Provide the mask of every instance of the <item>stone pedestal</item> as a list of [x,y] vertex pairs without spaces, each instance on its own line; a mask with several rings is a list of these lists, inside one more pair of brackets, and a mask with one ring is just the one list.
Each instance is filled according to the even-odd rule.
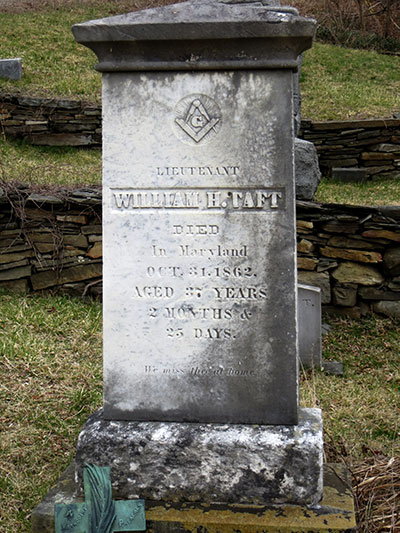
[[185,501],[202,502],[219,502],[241,504],[291,503],[312,505],[318,503],[322,495],[322,478],[323,446],[321,413],[319,409],[301,409],[299,413],[299,424],[295,426],[235,425],[114,421],[105,420],[101,411],[89,418],[79,437],[76,458],[77,480],[81,485],[83,466],[87,463],[102,466],[112,465],[111,477],[114,494],[121,499],[140,499],[173,502]]

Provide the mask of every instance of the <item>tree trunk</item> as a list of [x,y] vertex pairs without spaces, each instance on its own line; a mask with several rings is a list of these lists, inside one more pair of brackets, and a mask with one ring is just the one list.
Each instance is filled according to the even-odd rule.
[[387,38],[389,37],[391,21],[391,14],[392,0],[386,0],[386,11],[385,20],[384,37]]
[[360,25],[362,33],[364,33],[366,32],[366,28],[364,10],[364,0],[357,0],[359,11],[359,15]]

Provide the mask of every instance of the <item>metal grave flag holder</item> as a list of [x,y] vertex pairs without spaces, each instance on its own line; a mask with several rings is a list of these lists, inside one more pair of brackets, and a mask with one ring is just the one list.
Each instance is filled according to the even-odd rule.
[[113,501],[110,474],[110,468],[86,464],[84,471],[84,481],[85,503],[55,504],[55,533],[109,533],[141,531],[146,531],[146,525],[144,500]]

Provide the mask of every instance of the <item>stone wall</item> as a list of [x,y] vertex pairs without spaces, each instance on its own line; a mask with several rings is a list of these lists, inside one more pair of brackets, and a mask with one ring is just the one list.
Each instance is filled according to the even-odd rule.
[[0,132],[8,137],[12,137],[26,140],[30,143],[36,145],[69,146],[101,146],[101,107],[95,105],[73,100],[36,98],[14,95],[0,95]]
[[317,149],[321,172],[325,176],[330,175],[331,169],[335,167],[360,168],[365,169],[367,177],[375,178],[380,177],[400,178],[400,119],[377,119],[372,120],[322,122],[312,122],[308,120],[302,120],[299,136],[305,140],[313,142]]
[[322,292],[322,302],[326,312],[343,313],[353,316],[359,316],[372,310],[385,314],[400,316],[400,207],[386,207],[376,208],[297,202],[298,269],[299,282],[320,287]]
[[[12,189],[4,185],[0,193],[0,288],[10,288],[21,291],[60,290],[73,294],[101,297],[102,283],[101,193],[99,188],[89,188],[50,194],[34,193],[28,189]],[[355,316],[374,310],[378,312],[400,316],[400,207],[372,208],[297,202],[298,258],[299,282],[321,287],[324,309],[328,312],[349,314]]]
[[[302,120],[299,137],[314,143],[317,149],[321,171],[328,176],[332,167],[365,168],[367,176],[374,177],[382,176],[400,178],[400,119],[330,122],[312,122],[308,120]],[[0,94],[0,132],[9,137],[16,137],[37,145],[90,146],[101,146],[101,106],[72,100],[57,100]]]
[[32,192],[28,189],[19,189],[7,190],[4,185],[0,192],[0,288],[9,288],[24,292],[60,288],[73,294],[97,296],[101,295],[102,260],[101,192],[99,188],[82,189],[52,195]]

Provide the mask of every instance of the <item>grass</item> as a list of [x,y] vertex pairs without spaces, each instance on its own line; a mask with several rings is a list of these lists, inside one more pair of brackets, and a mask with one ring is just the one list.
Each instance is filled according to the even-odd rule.
[[100,102],[101,96],[101,76],[94,71],[93,67],[97,60],[95,54],[85,47],[75,42],[71,30],[73,24],[93,19],[111,16],[147,7],[151,5],[172,3],[172,1],[116,0],[105,2],[101,0],[84,0],[48,1],[44,0],[38,7],[36,3],[23,2],[14,9],[0,9],[0,57],[21,57],[23,62],[23,77],[20,81],[0,80],[0,90],[13,93],[17,91],[32,95],[45,96],[60,96]]
[[0,515],[1,530],[8,533],[30,531],[29,523],[31,511],[72,458],[78,431],[88,414],[101,404],[101,337],[100,333],[101,307],[95,303],[90,304],[60,296],[54,297],[19,297],[1,294],[1,335],[0,340],[1,362],[0,394],[2,409],[0,420],[2,437],[0,443],[1,462],[0,475],[1,498]]
[[[34,9],[30,4],[23,13],[4,12],[6,8],[0,8],[0,57],[23,57],[24,75],[20,81],[0,80],[0,90],[11,92],[21,91],[33,95],[73,97],[83,100],[100,101],[100,75],[92,69],[97,60],[90,50],[74,41],[70,27],[75,23],[117,14],[152,5],[171,3],[167,1],[119,0],[104,2],[97,0],[70,0],[63,3],[55,0],[40,2],[43,7]],[[305,53],[302,74],[303,116],[316,120],[342,119],[360,117],[389,117],[400,109],[400,57],[381,55],[375,52],[348,49],[327,44],[315,43],[314,47]]]
[[310,374],[306,375],[302,401],[307,405],[316,396],[316,403],[323,410],[327,447],[326,452],[328,460],[333,461],[339,456],[345,456],[351,465],[374,452],[389,456],[400,454],[400,421],[398,415],[400,410],[400,341],[398,321],[371,316],[360,320],[339,319],[330,321],[331,331],[323,340],[323,359],[342,361],[344,366],[344,377],[325,376],[322,372],[315,371],[310,380]]
[[[18,141],[7,141],[0,138],[0,181],[21,183],[52,188],[54,185],[72,187],[83,185],[93,185],[101,183],[101,152],[98,150],[63,147],[37,147]],[[385,179],[374,181],[369,181],[363,184],[355,183],[343,183],[336,180],[323,178],[318,188],[315,200],[319,202],[370,206],[383,205],[400,205],[400,181],[391,179]]]
[[8,182],[13,181],[33,185],[53,185],[71,186],[101,184],[101,151],[90,149],[78,149],[70,147],[44,147],[32,146],[23,142],[0,139],[0,179]]
[[344,183],[333,179],[323,178],[320,183],[315,196],[315,201],[319,202],[369,206],[400,205],[400,180],[389,179],[391,178],[364,182],[366,183]]
[[392,56],[382,55],[372,51],[349,49],[327,44],[315,43],[312,49],[305,53],[304,63],[301,74],[301,86],[303,101],[302,116],[315,120],[336,120],[375,117],[389,117],[400,110],[400,56]]
[[[101,371],[101,304],[63,296],[39,295],[15,296],[4,291],[0,296],[2,309],[0,334],[0,397],[2,408],[0,419],[1,440],[0,447],[0,483],[2,502],[0,509],[1,530],[10,533],[27,533],[30,529],[29,522],[31,512],[72,459],[79,430],[87,416],[101,405],[102,376]],[[400,440],[398,415],[400,408],[400,341],[398,333],[399,322],[372,317],[356,321],[339,319],[331,321],[331,331],[324,339],[324,359],[343,360],[345,372],[344,378],[326,375],[319,371],[307,372],[303,377],[301,385],[302,404],[308,406],[320,405],[323,411],[325,431],[326,454],[328,461],[345,461],[354,472],[362,472],[372,464],[376,467],[375,456],[387,465],[392,457],[400,454]],[[381,531],[384,529],[363,529],[360,531]],[[367,516],[365,506],[361,510],[363,517]]]
[[[7,141],[0,138],[0,181],[22,183],[36,186],[53,187],[54,185],[72,187],[83,185],[93,185],[101,183],[101,150],[85,149],[79,149],[67,147],[37,147],[18,141]],[[323,178],[318,188],[315,199],[319,202],[370,206],[385,205],[400,205],[400,181],[391,179],[384,179],[362,183],[345,183],[335,180]]]

